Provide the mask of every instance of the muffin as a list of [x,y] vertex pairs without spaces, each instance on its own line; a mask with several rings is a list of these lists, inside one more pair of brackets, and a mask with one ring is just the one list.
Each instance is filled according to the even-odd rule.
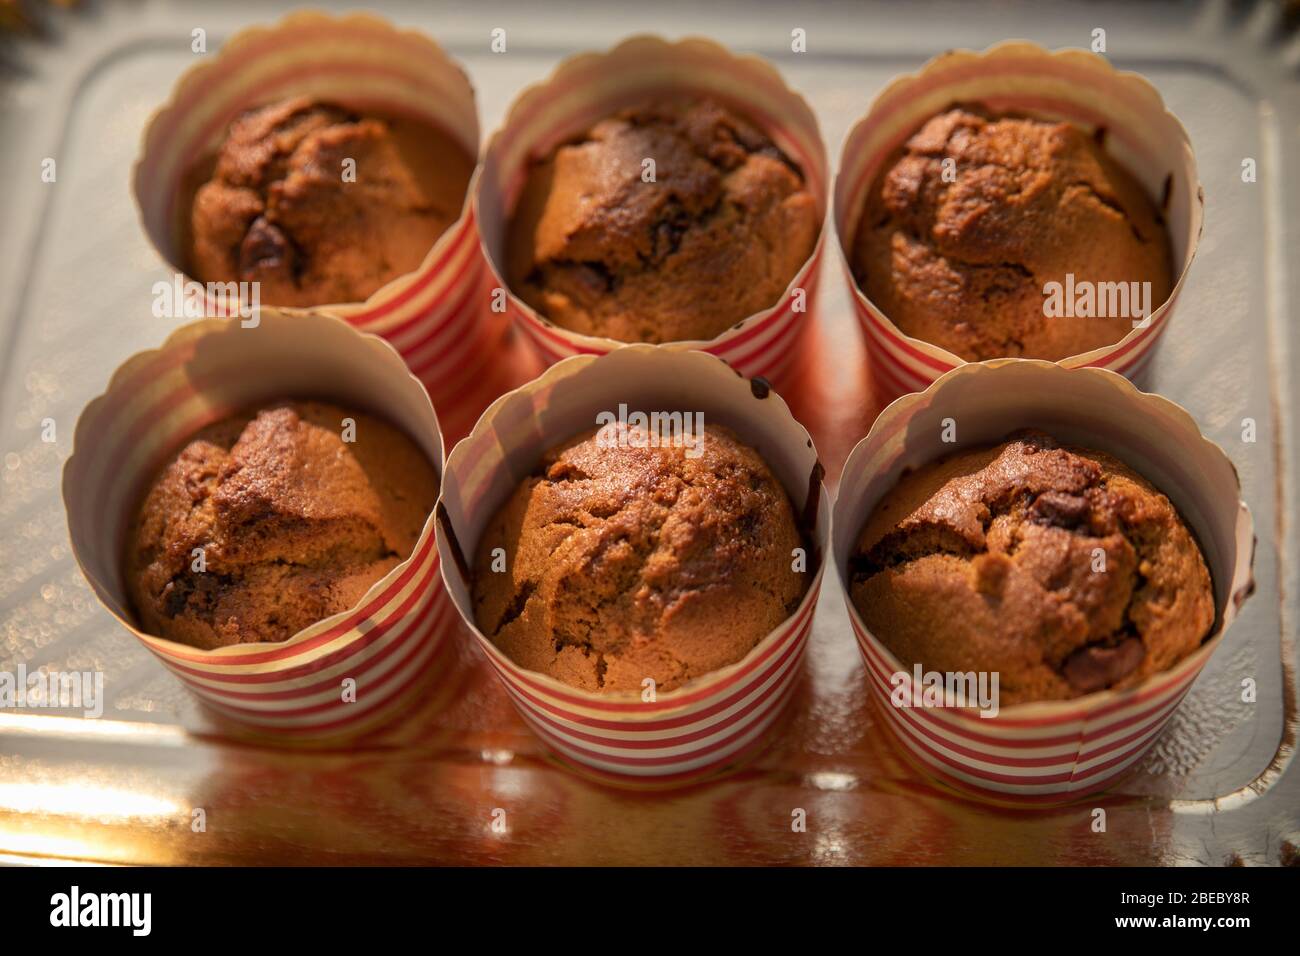
[[285,307],[363,301],[389,281],[417,268],[439,237],[459,218],[474,160],[445,133],[411,121],[364,116],[336,105],[297,97],[250,111],[233,122],[216,156],[211,177],[196,189],[190,212],[190,272],[203,282],[259,281],[261,302]]
[[[853,275],[863,292],[902,332],[974,361],[1007,356],[1058,360],[1116,343],[1132,330],[1137,304],[1130,298],[1127,312],[1098,287],[1092,304],[1072,308],[1081,283],[1150,283],[1149,312],[1154,312],[1169,296],[1173,283],[1170,242],[1162,216],[1137,180],[1106,152],[1100,139],[1067,122],[994,114],[975,106],[957,106],[927,121],[885,165],[868,194],[850,254]],[[1048,309],[1049,283],[1061,283],[1056,308]]]
[[794,550],[804,546],[788,494],[759,455],[724,427],[706,426],[698,445],[650,445],[643,429],[609,426],[617,432],[586,432],[549,451],[488,523],[477,546],[472,583],[473,612],[480,631],[517,664],[590,692],[641,691],[647,677],[662,691],[738,661],[796,610],[811,580],[809,571],[795,571]]
[[799,167],[748,119],[709,98],[656,97],[607,117],[531,166],[508,228],[506,274],[513,291],[545,318],[572,332],[630,342],[663,342],[711,339],[746,317],[775,305],[815,247],[819,224],[816,202]]
[[[283,641],[311,624],[357,605],[369,588],[412,553],[436,498],[438,485],[435,469],[411,439],[392,426],[371,416],[320,402],[296,400],[236,415],[201,430],[162,470],[146,492],[128,536],[125,580],[143,631],[206,650],[239,643]],[[196,549],[202,549],[202,567],[196,568]]]
[[1124,464],[1103,452],[1061,445],[1041,432],[1023,432],[995,446],[964,451],[906,474],[878,504],[862,531],[849,567],[850,596],[868,629],[909,669],[918,664],[927,672],[998,672],[1001,705],[1074,698],[1098,690],[1128,688],[1174,665],[1197,648],[1215,624],[1215,607],[1209,572],[1197,542],[1168,499]]

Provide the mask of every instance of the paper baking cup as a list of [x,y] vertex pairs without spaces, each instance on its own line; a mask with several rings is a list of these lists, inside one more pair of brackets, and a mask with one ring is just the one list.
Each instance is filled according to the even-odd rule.
[[[461,615],[524,720],[566,764],[601,782],[663,787],[695,780],[734,763],[759,745],[792,693],[810,629],[829,540],[829,507],[813,442],[776,393],[751,383],[708,354],[635,344],[600,357],[578,356],[559,362],[533,381],[496,400],[450,456],[438,509],[439,543],[446,584]],[[476,627],[470,592],[469,568],[485,525],[547,450],[595,424],[598,412],[616,410],[620,402],[641,411],[703,411],[706,423],[728,426],[761,454],[788,491],[796,511],[814,531],[815,575],[797,611],[740,661],[643,702],[637,693],[598,694],[576,689],[547,675],[517,666]]]
[[[64,468],[63,493],[73,551],[86,578],[105,607],[205,703],[240,727],[290,737],[330,736],[363,730],[389,717],[406,690],[439,661],[457,624],[440,575],[431,514],[413,554],[373,586],[356,608],[321,621],[280,643],[251,643],[205,651],[142,632],[136,627],[123,577],[124,539],[144,491],[168,459],[200,429],[251,405],[295,397],[316,398],[371,412],[400,427],[417,443],[442,474],[442,441],[436,417],[425,391],[390,345],[327,315],[283,312],[267,307],[255,329],[228,319],[206,319],[179,328],[159,349],[135,355],[115,372],[105,393],[87,405],[76,426],[74,453]],[[356,680],[356,702],[343,702],[342,680]]]
[[898,78],[876,97],[864,118],[853,127],[844,143],[834,190],[834,214],[842,262],[867,348],[875,388],[887,398],[922,389],[964,360],[952,352],[904,334],[863,293],[852,275],[850,256],[864,202],[884,162],[928,119],[958,102],[982,104],[995,111],[1014,111],[1069,121],[1089,131],[1105,130],[1104,147],[1140,181],[1164,215],[1179,276],[1168,300],[1152,313],[1148,326],[1134,330],[1112,345],[1060,361],[1066,367],[1102,367],[1136,379],[1142,374],[1170,320],[1200,238],[1204,203],[1191,142],[1181,123],[1167,111],[1157,90],[1141,75],[1115,70],[1104,57],[1080,50],[1048,51],[1029,43],[1014,40],[980,53],[954,50],[930,61],[919,73]]
[[[180,78],[168,103],[149,121],[133,176],[133,190],[148,237],[172,269],[184,273],[184,260],[179,244],[186,209],[178,208],[189,169],[218,148],[232,120],[248,109],[298,95],[335,102],[360,111],[412,118],[449,133],[475,158],[479,152],[480,132],[474,91],[464,71],[432,40],[414,31],[400,31],[375,16],[356,14],[336,18],[313,12],[298,12],[271,26],[241,31]],[[443,414],[488,355],[506,324],[490,314],[478,233],[470,207],[471,180],[460,218],[434,244],[417,270],[394,279],[363,302],[324,304],[310,309],[342,316],[356,328],[388,338],[425,385]],[[220,303],[208,302],[209,314],[223,314]]]
[[[1217,613],[1215,630],[1199,649],[1172,668],[1128,690],[1097,692],[1081,698],[1007,706],[991,719],[962,708],[897,708],[890,703],[890,676],[902,672],[911,686],[910,670],[865,626],[845,587],[849,615],[866,663],[868,682],[890,725],[908,754],[934,777],[969,794],[1010,804],[1060,803],[1107,787],[1148,750],[1253,590],[1253,526],[1234,467],[1223,451],[1203,436],[1188,411],[1160,396],[1144,393],[1116,373],[1099,369],[1068,369],[1045,361],[1005,359],[960,366],[924,391],[897,400],[886,409],[846,461],[834,514],[834,559],[844,582],[850,581],[849,562],[865,522],[881,497],[894,486],[903,472],[970,446],[995,443],[1022,427],[1040,428],[1064,442],[1107,451],[1137,470],[1170,498],[1199,540],[1213,580]],[[945,419],[955,420],[956,444],[941,442]]]
[[[789,89],[775,68],[761,57],[736,55],[714,42],[694,37],[671,43],[656,36],[636,36],[601,54],[583,54],[563,61],[546,81],[528,88],[514,102],[503,125],[488,144],[473,201],[492,278],[506,293],[507,311],[546,364],[578,354],[604,354],[625,344],[613,339],[579,334],[553,324],[508,290],[505,265],[507,223],[525,182],[529,164],[605,117],[651,94],[681,92],[710,96],[755,121],[802,170],[809,190],[816,197],[819,220],[825,220],[829,177],[826,153],[815,115],[803,98]],[[669,343],[670,348],[703,350],[718,356],[746,376],[761,376],[777,383],[792,364],[812,307],[826,231],[822,228],[813,252],[773,307],[747,317],[714,339]]]

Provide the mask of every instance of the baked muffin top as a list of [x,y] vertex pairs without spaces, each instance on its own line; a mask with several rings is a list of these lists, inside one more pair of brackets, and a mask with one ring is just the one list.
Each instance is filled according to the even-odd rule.
[[507,276],[513,291],[546,318],[575,332],[627,341],[662,342],[711,339],[748,316],[773,306],[813,251],[819,227],[816,203],[799,168],[752,122],[711,99],[674,97],[652,99],[601,120],[578,138],[562,145],[531,167],[508,233]]
[[1163,219],[1140,184],[1091,136],[1071,123],[989,113],[977,107],[955,107],[927,121],[884,166],[868,194],[851,253],[853,275],[868,298],[905,333],[973,361],[1007,356],[1057,360],[1115,343],[1133,329],[1135,302],[1122,316],[1106,304],[1107,317],[1045,314],[1046,284],[1067,282],[1108,283],[1149,282],[1152,313],[1168,298],[1173,282],[1169,241]]
[[1199,646],[1216,621],[1211,579],[1198,544],[1166,496],[1117,459],[1099,451],[1062,446],[1045,434],[1025,431],[996,446],[964,451],[905,475],[880,502],[864,527],[849,569],[850,595],[866,626],[905,664],[939,672],[998,671],[1002,705],[1075,697],[1098,690],[1130,687],[1172,666]]
[[[205,649],[238,643],[282,641],[315,622],[356,606],[369,588],[412,553],[436,498],[438,483],[434,468],[411,438],[375,417],[319,402],[296,400],[233,416],[202,430],[167,464],[145,494],[129,534],[125,567],[127,586],[144,631]],[[347,418],[354,421],[354,441],[343,441]],[[202,549],[203,570],[195,570],[195,549]]]
[[706,426],[698,458],[684,446],[630,447],[587,432],[549,451],[488,524],[477,546],[472,588],[475,618],[480,629],[516,663],[587,691],[641,691],[648,677],[663,691],[739,660],[795,610],[809,585],[810,571],[794,571],[794,550],[803,546],[789,497],[761,457],[724,427]]
[[195,278],[205,282],[257,281],[263,304],[302,306],[363,301],[389,281],[417,268],[438,237],[459,218],[473,163],[462,148],[444,133],[404,121],[364,117],[335,105],[298,97],[248,112],[233,122],[219,151],[211,178],[198,188],[192,204],[190,266]]

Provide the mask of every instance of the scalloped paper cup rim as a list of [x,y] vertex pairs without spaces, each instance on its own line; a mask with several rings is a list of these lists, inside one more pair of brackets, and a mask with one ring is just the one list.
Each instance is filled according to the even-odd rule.
[[[867,499],[845,492],[845,481],[856,481],[873,448],[887,434],[895,437],[957,386],[968,385],[972,379],[991,393],[1002,370],[1042,369],[1060,380],[1062,389],[1071,388],[1070,398],[1077,406],[1080,376],[1099,383],[1093,390],[1107,389],[1134,411],[1150,413],[1181,432],[1180,438],[1196,448],[1203,462],[1216,470],[1220,495],[1231,499],[1215,502],[1225,513],[1231,508],[1233,556],[1227,561],[1221,551],[1223,544],[1206,534],[1204,515],[1191,516],[1181,503],[1188,492],[1151,476],[1142,463],[1143,455],[1121,442],[1064,436],[1063,441],[1110,452],[1136,470],[1173,501],[1180,514],[1197,536],[1212,576],[1216,607],[1216,625],[1198,649],[1168,669],[1129,689],[1103,690],[1068,700],[1030,702],[1000,707],[997,717],[983,723],[1069,719],[1120,701],[1140,698],[1180,674],[1199,671],[1221,641],[1240,608],[1253,591],[1254,528],[1249,509],[1241,499],[1236,469],[1221,448],[1204,436],[1185,408],[1159,395],[1143,392],[1120,374],[1099,368],[1068,369],[1044,360],[997,359],[965,364],[944,374],[924,391],[899,397],[880,414],[868,435],[858,442],[846,462],[835,508],[834,559],[845,580],[844,597],[850,617],[863,634],[871,633],[850,597],[845,570],[866,519],[883,494],[895,485],[904,464],[915,467],[967,447],[995,443],[1021,427],[1038,427],[1060,438],[1061,428],[1034,422],[1042,417],[1042,390],[1020,390],[1015,398],[1023,407],[1024,417],[981,429],[978,437],[947,446],[931,440],[923,452],[898,450],[886,477],[870,479],[878,492]],[[884,643],[871,634],[874,645],[895,672],[911,673]],[[1091,426],[1112,436],[1123,433],[1133,423],[1113,418]],[[940,712],[978,719],[958,708],[943,708]],[[962,430],[960,406],[948,409],[956,417],[959,436]],[[1185,471],[1201,478],[1202,469],[1191,467]]]
[[[535,112],[553,84],[568,82],[596,70],[606,76],[617,76],[619,62],[631,58],[666,58],[684,52],[704,58],[720,58],[783,92],[786,107],[797,120],[808,123],[815,140],[817,154],[808,158],[816,165],[811,171],[800,165],[806,179],[815,174],[820,187],[814,190],[821,222],[814,248],[773,305],[740,320],[712,339],[672,341],[659,345],[676,350],[707,350],[773,313],[798,288],[807,289],[815,284],[816,274],[809,269],[819,262],[827,237],[827,213],[830,208],[830,180],[829,159],[816,114],[803,96],[791,88],[772,63],[758,54],[736,53],[712,39],[692,35],[673,42],[656,34],[636,34],[601,52],[585,52],[565,58],[543,79],[528,86],[516,95],[503,121],[489,139],[483,152],[482,169],[498,160],[502,143],[518,124]],[[538,313],[513,292],[490,246],[485,221],[500,229],[502,242],[511,212],[503,196],[501,222],[496,224],[495,217],[483,218],[482,203],[485,176],[478,176],[472,187],[471,209],[480,228],[483,255],[498,287],[504,290],[512,307],[568,341],[579,353],[602,354],[633,343],[570,331]],[[638,84],[600,100],[609,111],[644,96],[653,89],[668,91],[693,89],[692,84],[672,74],[657,86]],[[549,130],[540,151],[549,151],[575,130]],[[769,134],[784,139],[782,128],[749,116]],[[538,149],[530,144],[527,152],[530,157],[538,155]]]
[[[486,410],[469,436],[455,446],[447,461],[447,478],[437,508],[440,521],[453,528],[451,535],[440,529],[438,539],[445,581],[462,618],[485,653],[501,667],[525,676],[529,682],[580,708],[584,701],[608,718],[608,705],[628,705],[627,720],[660,719],[693,709],[698,698],[770,652],[773,644],[792,622],[812,614],[830,553],[830,499],[819,472],[815,482],[809,478],[820,467],[810,434],[794,418],[784,400],[773,390],[761,399],[755,399],[746,380],[720,360],[702,352],[666,350],[650,344],[632,344],[601,356],[586,355],[569,357],[547,368],[538,378],[500,397]],[[528,418],[537,394],[564,391],[590,396],[589,369],[598,363],[646,366],[636,372],[645,379],[656,377],[655,367],[687,366],[691,375],[711,380],[720,392],[737,385],[763,408],[748,415],[770,418],[785,437],[787,456],[796,442],[807,458],[803,497],[814,486],[819,496],[814,542],[819,551],[817,566],[806,593],[795,611],[737,662],[694,678],[672,690],[659,692],[652,713],[638,714],[642,699],[637,691],[596,693],[576,688],[546,674],[516,665],[478,627],[467,598],[470,580],[460,581],[453,540],[466,548],[462,558],[469,562],[478,543],[478,534],[462,536],[453,527],[444,502],[449,492],[458,491],[453,474],[502,417]],[[535,463],[539,454],[596,423],[574,428],[544,426],[528,446],[513,445],[518,466]],[[738,423],[745,400],[734,390],[729,396],[716,398],[715,405],[731,408],[721,421],[752,446],[755,429]],[[799,494],[791,491],[792,462],[781,468],[773,460],[775,449],[758,449],[790,495],[796,514],[800,513]],[[504,497],[479,504],[478,524],[486,523],[503,502]],[[605,391],[602,397],[614,403],[633,400]],[[513,477],[500,485],[509,493],[519,480]],[[688,401],[680,401],[671,408],[680,411]],[[634,382],[629,388],[643,388],[644,382]],[[589,398],[581,403],[597,407]],[[704,408],[707,423],[710,409]]]
[[[1069,48],[1052,51],[1026,40],[1006,40],[981,51],[965,49],[947,51],[927,61],[918,72],[897,77],[873,98],[864,115],[848,131],[841,146],[835,185],[832,190],[832,216],[835,222],[841,261],[854,300],[883,318],[893,335],[917,351],[949,366],[959,366],[969,361],[933,343],[907,335],[865,294],[852,275],[851,247],[856,237],[861,201],[878,172],[878,167],[868,167],[861,195],[855,204],[841,178],[850,151],[870,129],[882,121],[880,114],[902,92],[934,82],[936,76],[957,73],[964,67],[985,68],[989,63],[1040,58],[1051,64],[1064,64],[1092,74],[1097,83],[1112,87],[1105,97],[1114,104],[1120,90],[1165,125],[1176,140],[1189,198],[1186,230],[1169,236],[1176,261],[1180,247],[1184,249],[1177,278],[1166,300],[1151,313],[1148,326],[1133,329],[1113,344],[1058,360],[1066,367],[1082,367],[1098,364],[1114,354],[1123,354],[1144,332],[1160,327],[1172,309],[1186,280],[1203,230],[1204,198],[1189,134],[1174,114],[1167,109],[1158,91],[1142,74],[1117,69],[1102,56],[1080,49]],[[1017,76],[1018,86],[998,88],[999,96],[1012,101],[1032,91],[1033,81]],[[1130,162],[1123,162],[1124,167],[1141,181],[1149,171]],[[911,123],[893,137],[901,143],[920,123]],[[950,98],[945,103],[989,99],[976,94]],[[920,122],[946,107],[918,110]],[[1027,112],[1051,116],[1052,110],[1028,108]],[[932,94],[925,102],[931,103],[944,98]]]
[[[368,34],[386,34],[394,43],[415,45],[447,74],[462,81],[473,113],[473,145],[462,139],[462,144],[475,162],[457,220],[438,237],[416,268],[387,282],[364,300],[355,302],[323,303],[307,307],[265,305],[284,313],[348,315],[363,313],[384,302],[398,297],[439,259],[447,247],[459,237],[471,212],[482,160],[481,133],[477,116],[477,97],[466,70],[433,39],[418,29],[397,27],[387,19],[368,12],[352,12],[334,15],[310,8],[291,11],[274,24],[250,26],[234,33],[216,53],[186,70],[175,83],[166,102],[151,115],[141,136],[139,152],[131,172],[131,190],[140,226],[163,262],[189,279],[195,279],[177,258],[168,252],[156,240],[140,197],[142,192],[154,188],[154,184],[141,182],[145,164],[165,132],[166,121],[191,94],[198,93],[212,80],[223,75],[246,54],[259,49],[269,40],[320,27],[340,27]],[[248,108],[268,102],[253,95],[244,105]],[[461,140],[458,130],[447,128],[448,135]]]
[[[356,606],[319,621],[282,641],[249,642],[205,650],[141,631],[129,611],[130,601],[121,585],[106,582],[98,567],[88,559],[74,512],[83,496],[96,494],[97,488],[79,486],[91,476],[81,474],[85,453],[102,440],[98,429],[113,422],[99,421],[118,397],[133,390],[170,356],[191,351],[209,336],[247,336],[268,328],[275,335],[302,341],[304,334],[331,347],[348,344],[348,362],[336,361],[334,372],[346,366],[356,369],[360,381],[347,383],[347,389],[357,395],[384,380],[392,392],[405,392],[403,415],[354,398],[332,398],[345,390],[335,378],[322,387],[283,387],[270,380],[243,405],[298,397],[340,401],[346,406],[363,408],[401,428],[411,439],[424,448],[441,481],[445,466],[442,437],[435,412],[424,387],[408,370],[399,353],[381,337],[359,331],[337,316],[305,309],[285,310],[264,306],[257,329],[246,329],[228,319],[206,318],[176,328],[159,348],[134,354],[115,370],[104,392],[91,401],[79,416],[74,436],[74,449],[63,468],[62,497],[69,519],[74,558],[101,604],[130,632],[147,645],[188,660],[222,663],[223,659],[291,648],[329,631],[396,583],[412,565],[420,546],[370,588]],[[124,502],[121,533],[129,526],[129,515],[144,490],[142,486]],[[419,540],[434,534],[434,511],[429,512]],[[118,557],[114,562],[120,578],[122,543],[120,539],[112,549]],[[157,457],[164,459],[180,447],[174,440]],[[413,429],[408,419],[425,417],[425,428]],[[161,460],[151,473],[142,471],[145,482],[163,466]],[[299,372],[297,380],[304,386],[309,377]],[[312,322],[310,329],[294,328]]]

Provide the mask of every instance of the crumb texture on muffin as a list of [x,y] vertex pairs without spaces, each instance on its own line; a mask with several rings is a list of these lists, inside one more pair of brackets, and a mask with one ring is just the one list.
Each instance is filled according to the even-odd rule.
[[360,116],[342,108],[299,97],[248,112],[233,122],[219,151],[212,177],[196,191],[191,210],[191,267],[196,278],[204,282],[259,281],[262,302],[286,307],[363,301],[387,282],[416,268],[440,235],[459,217],[472,166],[469,156],[445,134],[427,128],[416,133],[412,124]]
[[1057,360],[1115,343],[1132,330],[1133,315],[1094,317],[1045,315],[1045,287],[1052,282],[1120,283],[1150,282],[1150,311],[1159,308],[1172,289],[1171,254],[1164,220],[1140,184],[1094,138],[1072,123],[990,114],[977,107],[957,107],[930,119],[884,166],[868,194],[851,252],[852,274],[868,298],[905,333],[974,361],[1007,356]]
[[688,458],[683,447],[626,447],[587,432],[548,452],[534,474],[525,479],[487,526],[477,547],[473,579],[474,614],[480,629],[516,663],[588,691],[641,691],[646,677],[661,691],[738,661],[796,609],[808,586],[810,572],[793,570],[793,551],[803,545],[788,495],[759,454],[722,427],[706,426],[701,455]]
[[1025,431],[994,447],[965,451],[906,475],[880,502],[863,529],[849,569],[850,595],[868,628],[910,669],[915,664],[934,672],[999,672],[1001,704],[1071,698],[1102,689],[1130,687],[1172,666],[1199,646],[1216,620],[1211,580],[1199,546],[1167,497],[1121,462],[1102,452],[1060,445],[1044,433]]
[[713,100],[670,97],[651,100],[608,117],[532,166],[509,228],[506,272],[513,291],[544,316],[570,331],[628,341],[661,342],[710,339],[750,315],[773,306],[813,251],[819,226],[816,204],[798,167],[755,125]]
[[[205,649],[240,643],[282,641],[315,622],[355,606],[369,588],[412,553],[437,494],[437,474],[421,450],[398,429],[371,416],[317,401],[285,403],[220,421],[197,434],[164,469],[146,493],[130,532],[125,572],[131,596],[144,631]],[[344,441],[345,417],[355,421],[355,441]],[[195,549],[202,549],[203,566],[195,570]]]

